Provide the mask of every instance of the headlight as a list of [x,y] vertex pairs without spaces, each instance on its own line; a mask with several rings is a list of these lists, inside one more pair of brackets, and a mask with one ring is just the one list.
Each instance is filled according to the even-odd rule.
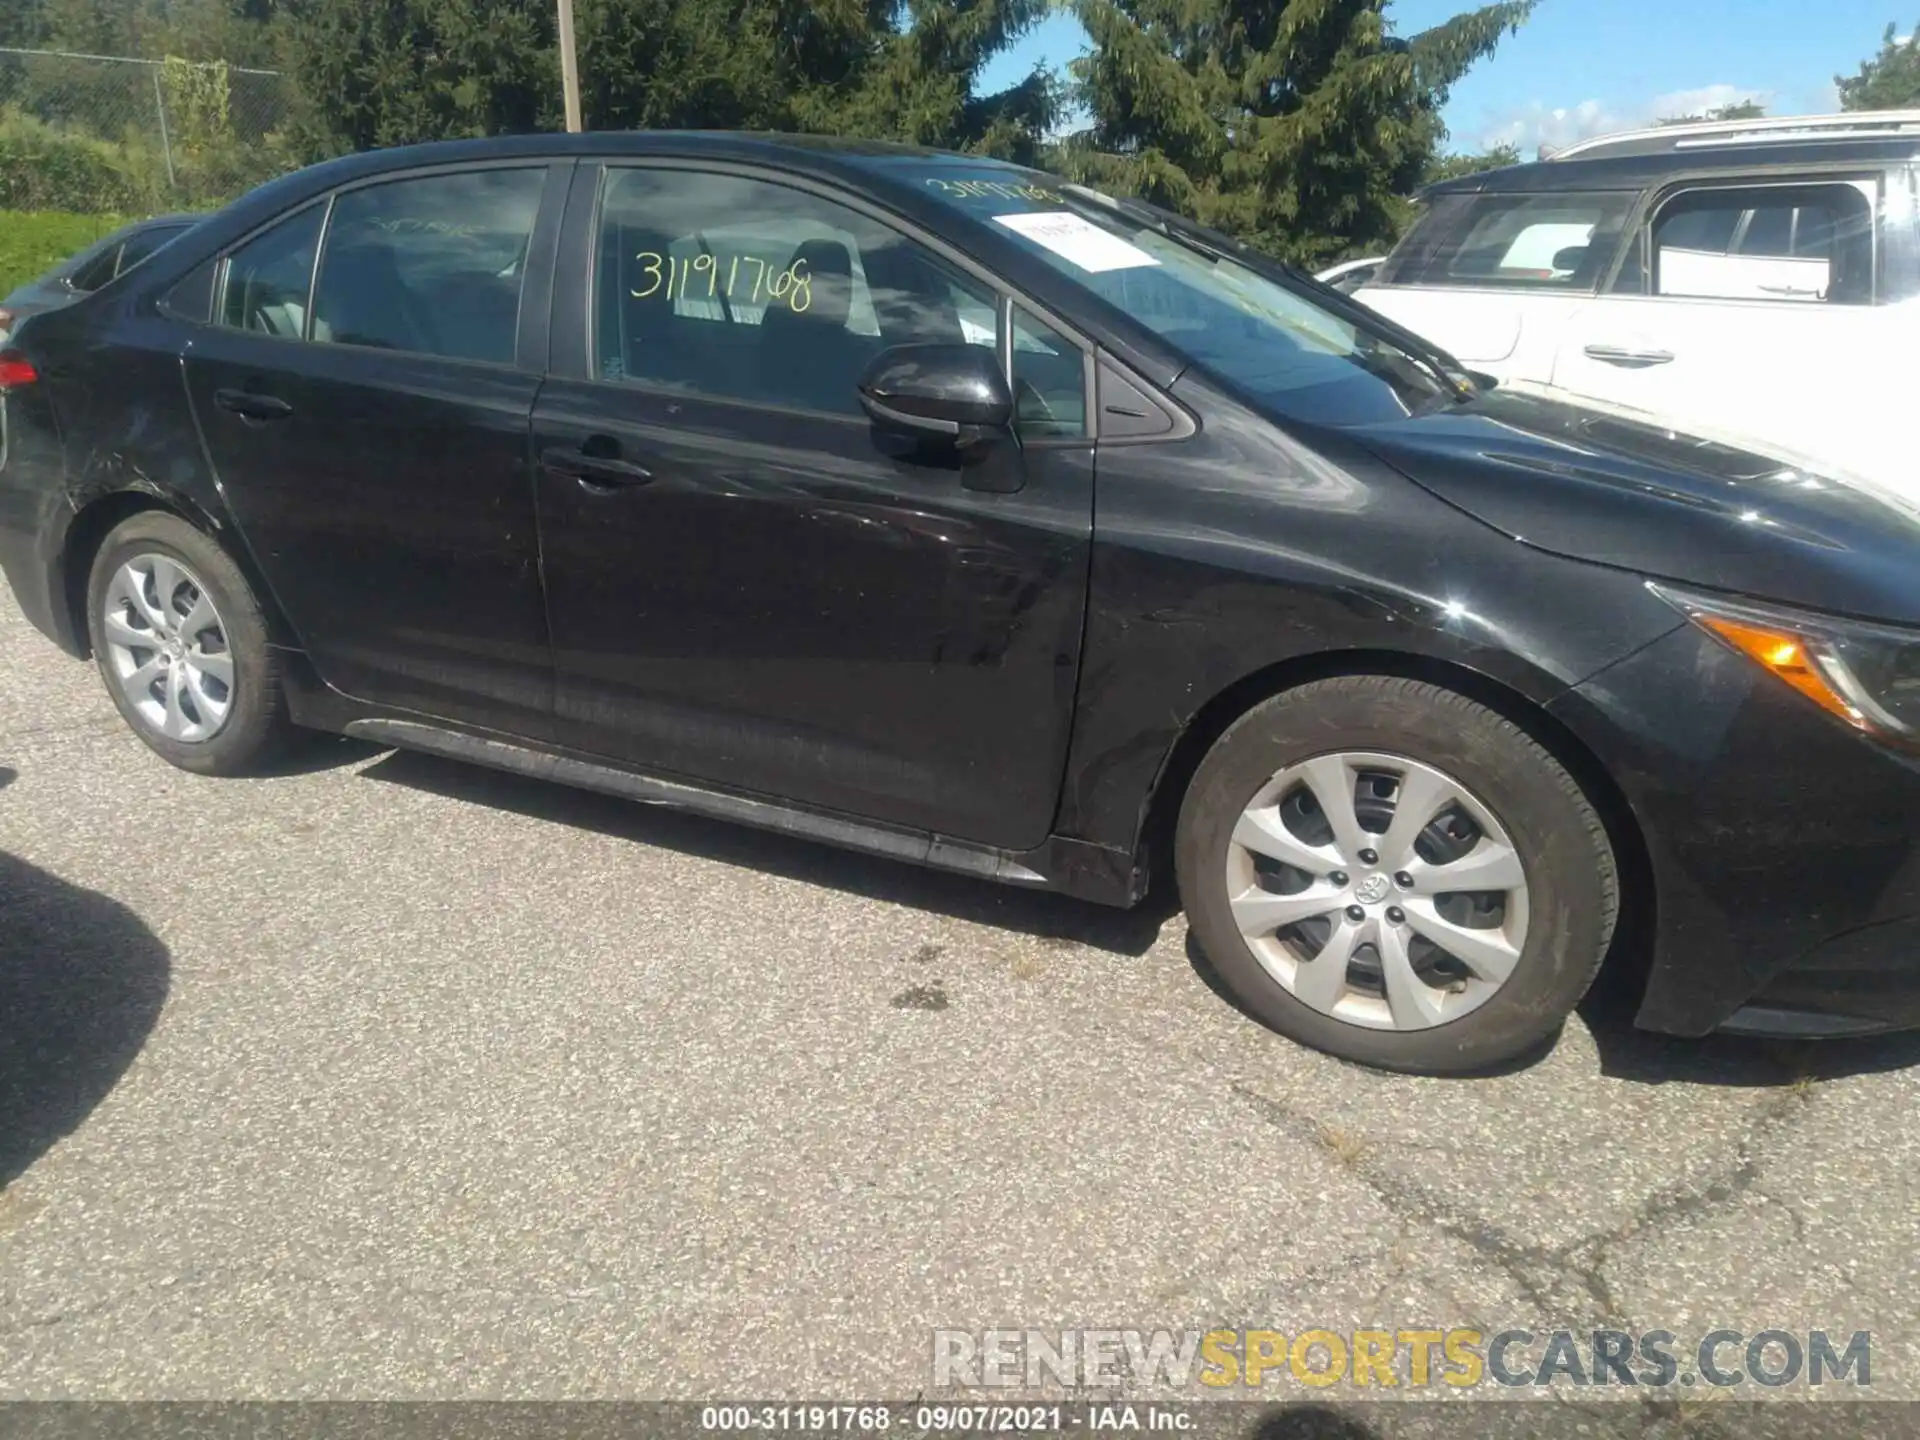
[[1855,729],[1904,747],[1920,747],[1920,632],[1708,596],[1655,584],[1648,587],[1701,627]]

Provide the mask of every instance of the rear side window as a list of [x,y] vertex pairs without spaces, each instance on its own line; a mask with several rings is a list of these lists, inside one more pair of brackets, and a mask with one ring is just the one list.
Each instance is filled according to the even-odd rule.
[[121,248],[114,274],[116,277],[130,270],[183,233],[190,227],[182,225],[155,227],[130,237]]
[[1702,187],[1673,193],[1658,206],[1649,229],[1650,291],[1662,296],[1812,303],[1870,303],[1872,298],[1874,203],[1864,182],[1762,187]]
[[1373,283],[1409,285],[1516,288],[1592,289],[1609,267],[1635,196],[1624,192],[1450,195],[1439,197]]
[[446,174],[372,185],[343,193],[335,201],[315,291],[312,339],[465,360],[510,363],[514,360],[522,278],[545,178],[541,167]]
[[285,338],[299,339],[303,334],[312,273],[324,214],[323,205],[312,205],[248,240],[228,256],[219,312],[220,325]]
[[119,243],[115,243],[76,268],[68,278],[67,284],[71,290],[82,293],[89,293],[102,287],[119,273],[120,258],[124,247]]

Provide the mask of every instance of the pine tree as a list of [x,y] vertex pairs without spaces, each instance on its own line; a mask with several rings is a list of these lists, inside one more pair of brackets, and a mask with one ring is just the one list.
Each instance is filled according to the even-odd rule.
[[1438,115],[1452,84],[1526,18],[1535,0],[1503,0],[1406,39],[1392,35],[1385,15],[1389,0],[1073,0],[1095,48],[1076,68],[1077,93],[1094,123],[1062,146],[1060,163],[1078,177],[1155,201],[1303,265],[1391,240],[1403,215],[1402,197],[1422,181],[1445,132]]
[[795,117],[801,128],[892,139],[948,149],[972,151],[1033,163],[1059,110],[1058,82],[1041,67],[1001,93],[977,94],[981,70],[1050,10],[1050,0],[909,0],[868,4],[860,55],[844,76],[801,98]]
[[[591,129],[680,128],[799,130],[890,138],[1032,160],[1057,110],[1056,86],[1042,70],[997,96],[976,94],[979,72],[1047,10],[1049,0],[576,0],[576,30],[585,124]],[[516,0],[300,0],[288,37],[289,63],[312,109],[306,147],[315,155],[419,140],[559,127],[558,58],[549,7]]]
[[1834,77],[1844,111],[1867,111],[1920,107],[1920,28],[1903,38],[1898,36],[1895,25],[1889,25],[1884,33],[1881,49],[1877,55],[1862,63],[1854,77]]
[[542,127],[560,107],[551,17],[544,6],[528,6],[519,0],[309,0],[294,11],[287,40],[290,67],[308,110],[303,126],[304,148],[316,158],[357,149],[438,139],[530,131]]

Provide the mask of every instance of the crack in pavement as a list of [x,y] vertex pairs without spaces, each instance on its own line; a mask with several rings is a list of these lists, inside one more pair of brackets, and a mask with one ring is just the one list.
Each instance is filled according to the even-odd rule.
[[1364,1149],[1353,1150],[1351,1138],[1242,1081],[1234,1081],[1230,1090],[1276,1128],[1343,1155],[1342,1164],[1392,1209],[1465,1246],[1497,1267],[1526,1301],[1545,1315],[1573,1315],[1577,1324],[1626,1328],[1627,1320],[1610,1289],[1605,1271],[1620,1249],[1656,1226],[1739,1206],[1748,1195],[1786,1209],[1799,1229],[1802,1218],[1759,1186],[1760,1170],[1752,1152],[1759,1141],[1807,1110],[1813,1089],[1799,1084],[1757,1105],[1736,1145],[1730,1162],[1696,1181],[1645,1195],[1624,1224],[1587,1233],[1555,1248],[1522,1241],[1493,1221],[1397,1172],[1366,1160]]

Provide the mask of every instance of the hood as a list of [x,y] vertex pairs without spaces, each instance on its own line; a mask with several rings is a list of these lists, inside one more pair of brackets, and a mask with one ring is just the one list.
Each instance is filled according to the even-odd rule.
[[1416,483],[1518,541],[1553,553],[1669,580],[1843,614],[1920,625],[1920,508],[1838,477],[1792,467],[1783,460],[1594,409],[1532,395],[1492,390],[1457,408],[1341,430]]

